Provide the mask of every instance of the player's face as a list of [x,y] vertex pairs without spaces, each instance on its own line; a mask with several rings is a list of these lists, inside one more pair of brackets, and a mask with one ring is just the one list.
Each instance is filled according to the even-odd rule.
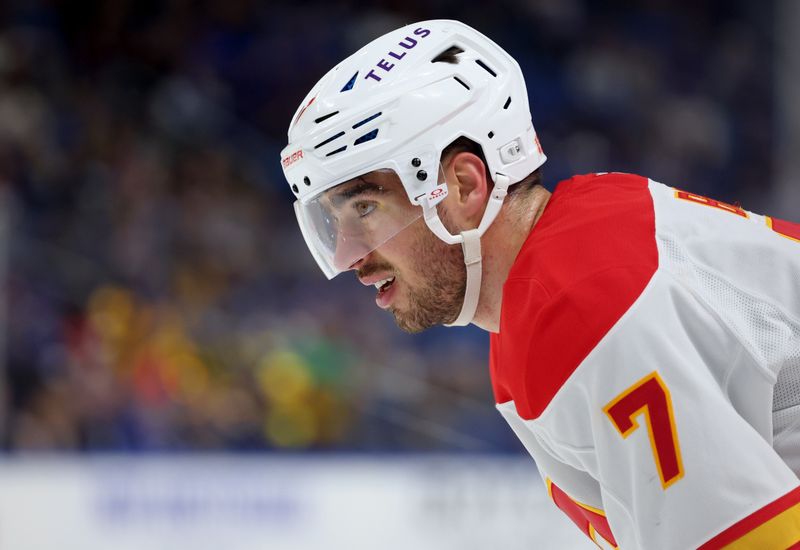
[[[429,230],[422,218],[418,218],[393,237],[348,267],[357,270],[358,279],[365,285],[378,285],[376,300],[377,305],[392,312],[399,327],[407,332],[416,333],[436,325],[452,322],[460,312],[466,285],[466,274],[461,246],[445,244]],[[373,172],[335,188],[338,197],[347,197],[345,201],[331,196],[336,203],[339,216],[353,216],[362,224],[374,224],[378,228],[386,211],[396,217],[398,209],[416,212],[420,208],[410,203],[398,177],[392,172]],[[339,238],[335,255],[347,258],[353,254],[348,248],[357,244]],[[440,207],[440,217],[447,228],[452,229],[446,210]]]

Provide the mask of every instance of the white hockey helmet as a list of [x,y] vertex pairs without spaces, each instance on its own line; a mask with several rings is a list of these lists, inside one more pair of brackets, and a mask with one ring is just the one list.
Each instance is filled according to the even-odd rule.
[[[501,209],[508,185],[516,183],[538,168],[546,160],[533,127],[524,80],[517,62],[493,41],[463,23],[449,20],[433,20],[412,24],[379,37],[334,67],[312,89],[297,109],[288,130],[289,143],[280,156],[286,180],[297,198],[294,209],[308,247],[328,279],[346,270],[423,215],[429,228],[444,242],[463,245],[467,267],[467,288],[464,307],[455,324],[468,324],[473,318],[480,287],[480,238]],[[438,178],[442,151],[460,136],[480,144],[495,186],[479,227],[453,236],[441,223],[435,207],[447,194],[446,184]],[[375,170],[392,170],[399,178],[411,204],[420,206],[404,213],[393,213],[379,223],[360,229],[357,223],[341,223],[330,211],[329,190]],[[436,62],[437,57],[448,50],[456,55],[458,63]]]

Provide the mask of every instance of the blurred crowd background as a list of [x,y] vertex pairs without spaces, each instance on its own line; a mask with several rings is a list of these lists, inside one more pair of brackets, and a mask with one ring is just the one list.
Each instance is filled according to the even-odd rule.
[[374,305],[372,293],[349,276],[326,282],[306,250],[293,218],[292,196],[281,176],[279,157],[290,118],[311,86],[333,65],[371,39],[402,24],[430,18],[459,18],[489,35],[518,59],[527,79],[534,121],[549,159],[543,170],[549,187],[572,174],[596,171],[630,171],[759,211],[769,207],[774,168],[773,26],[771,3],[740,0],[665,1],[501,0],[497,2],[399,1],[113,0],[109,1],[3,0],[0,4],[0,272],[2,299],[0,443],[4,450],[115,451],[259,450],[384,452],[434,450],[519,453],[520,447],[493,407],[487,367],[488,337],[476,329],[437,329],[415,337],[406,336]]

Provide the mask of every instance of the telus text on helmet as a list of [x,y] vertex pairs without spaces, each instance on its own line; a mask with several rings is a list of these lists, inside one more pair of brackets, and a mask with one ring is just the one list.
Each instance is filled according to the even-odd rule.
[[[418,41],[417,39],[409,36],[407,36],[397,45],[406,50],[411,50],[417,45]],[[380,69],[386,72],[391,71],[395,64],[387,61],[386,58],[383,58],[375,65]],[[414,35],[420,38],[426,38],[431,32],[430,30],[423,28],[418,28],[413,31]],[[402,50],[399,54],[392,51],[388,51],[388,56],[398,60],[402,60],[406,56],[407,52]],[[364,78],[371,78],[377,81],[381,81],[381,76],[375,73],[375,69],[371,69],[365,76]]]

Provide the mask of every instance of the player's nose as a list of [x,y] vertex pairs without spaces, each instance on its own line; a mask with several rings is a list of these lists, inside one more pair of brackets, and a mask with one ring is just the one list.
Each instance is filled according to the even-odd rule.
[[344,235],[341,231],[337,236],[336,248],[334,254],[333,262],[336,269],[341,272],[358,268],[358,267],[365,259],[371,250],[364,240],[356,237]]

